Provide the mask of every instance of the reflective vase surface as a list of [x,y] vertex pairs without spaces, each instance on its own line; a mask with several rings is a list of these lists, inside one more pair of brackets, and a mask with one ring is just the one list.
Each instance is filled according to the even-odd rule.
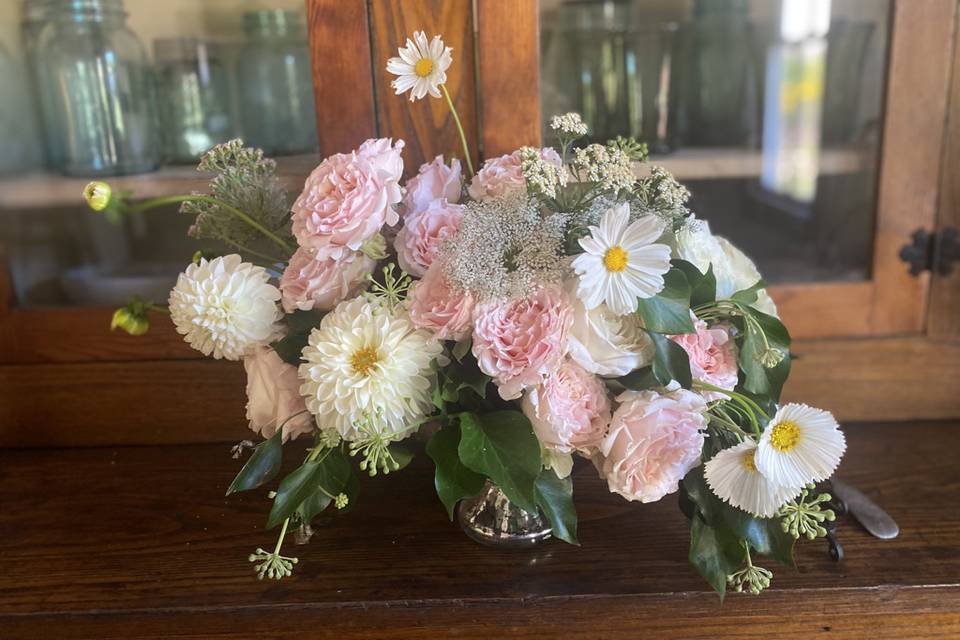
[[520,548],[533,546],[550,538],[552,531],[548,521],[539,513],[531,513],[513,504],[500,488],[488,480],[478,495],[460,502],[457,508],[457,517],[462,528],[469,537],[482,544],[493,546],[511,548]]

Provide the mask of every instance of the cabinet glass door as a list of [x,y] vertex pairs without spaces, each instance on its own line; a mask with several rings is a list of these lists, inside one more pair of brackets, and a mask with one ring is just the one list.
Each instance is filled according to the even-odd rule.
[[[691,208],[712,227],[751,255],[770,284],[787,320],[801,337],[919,332],[922,328],[927,281],[909,276],[897,253],[915,228],[932,226],[942,125],[928,121],[944,117],[950,34],[951,11],[950,2],[924,2],[922,7],[892,0],[539,0],[533,36],[539,40],[539,93],[543,143],[552,143],[546,123],[551,115],[577,110],[585,117],[595,141],[630,135],[648,144],[652,163],[666,167],[692,190]],[[480,14],[491,28],[504,13],[490,7]],[[481,66],[480,75],[498,72]],[[483,103],[498,98],[483,94]]]

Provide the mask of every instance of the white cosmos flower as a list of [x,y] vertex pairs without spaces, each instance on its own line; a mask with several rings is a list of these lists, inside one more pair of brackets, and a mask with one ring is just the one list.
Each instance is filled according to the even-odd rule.
[[776,484],[799,489],[812,482],[825,480],[831,476],[837,467],[846,447],[845,438],[832,414],[803,404],[791,403],[780,407],[761,436],[756,457],[756,466],[763,475]]
[[315,416],[319,428],[335,428],[345,440],[356,439],[355,422],[377,416],[376,425],[388,433],[398,433],[432,410],[431,393],[435,377],[430,362],[441,356],[442,346],[429,331],[416,329],[403,310],[392,311],[380,304],[359,297],[341,303],[321,321],[320,326],[312,330],[302,356],[299,374],[302,381],[300,392],[306,399],[307,409]]
[[604,302],[615,315],[624,315],[636,311],[638,299],[652,297],[662,290],[664,283],[663,275],[670,269],[671,248],[667,245],[653,243],[662,235],[663,223],[655,216],[647,216],[629,223],[629,206],[625,203],[609,209],[602,215],[599,226],[590,226],[590,236],[579,240],[579,244],[586,251],[574,260],[572,264],[580,279],[577,295],[588,309],[594,309]]
[[756,516],[764,518],[772,517],[787,502],[795,498],[800,494],[801,488],[782,487],[773,483],[760,473],[756,465],[757,444],[750,439],[733,447],[720,451],[705,464],[704,471],[705,478],[712,491],[724,501]]
[[278,321],[284,316],[276,304],[281,295],[279,289],[269,283],[269,274],[261,267],[243,262],[239,255],[232,254],[209,260],[201,258],[199,263],[190,265],[179,277],[169,297],[169,307],[171,318],[177,330],[192,347],[217,359],[237,360],[250,353],[257,347],[268,343],[283,335],[282,327]]
[[441,98],[439,86],[446,82],[446,71],[452,62],[452,49],[445,46],[440,36],[434,36],[429,43],[423,31],[415,31],[413,40],[408,38],[405,46],[398,49],[399,57],[390,58],[387,63],[387,71],[398,76],[391,84],[398,96],[410,89],[410,102],[424,98],[428,93],[435,98]]

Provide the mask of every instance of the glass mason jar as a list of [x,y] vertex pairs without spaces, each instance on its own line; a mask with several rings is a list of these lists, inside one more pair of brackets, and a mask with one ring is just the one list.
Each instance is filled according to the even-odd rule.
[[684,75],[683,106],[686,117],[686,142],[693,145],[708,146],[739,146],[756,143],[759,133],[757,101],[757,77],[754,61],[753,35],[747,16],[747,3],[743,0],[699,0],[694,8],[694,19],[682,30]]
[[153,170],[158,166],[160,157],[155,94],[152,75],[144,49],[134,33],[126,27],[126,16],[122,0],[50,0],[48,17],[51,21],[40,34],[36,56],[45,134],[52,137],[62,156],[57,159],[57,168],[65,174],[81,176],[103,176],[129,174]]
[[[51,0],[24,0],[21,27],[21,34],[25,59],[27,67],[31,94],[38,109],[42,103],[41,94],[43,87],[50,84],[39,81],[42,70],[38,68],[36,54],[40,36],[43,29],[50,21],[48,14]],[[55,168],[59,165],[62,154],[57,144],[56,136],[45,134],[45,125],[40,117],[38,124],[41,128],[42,140],[44,147],[45,162],[48,167]]]
[[31,92],[29,91],[26,71],[21,61],[10,54],[0,42],[0,87],[4,87],[0,94],[0,173],[16,172],[37,167],[41,160],[40,146],[34,124],[34,109],[31,103]]
[[300,12],[283,10],[262,10],[244,13],[244,29],[248,39],[239,56],[238,65],[243,133],[247,144],[263,149],[268,154],[288,154],[308,152],[317,149],[316,121],[310,57],[304,20]]
[[158,39],[154,44],[161,127],[165,159],[172,162],[190,163],[216,144],[227,141],[233,136],[234,126],[229,107],[229,81],[226,68],[222,65],[217,45],[200,42],[191,38]]

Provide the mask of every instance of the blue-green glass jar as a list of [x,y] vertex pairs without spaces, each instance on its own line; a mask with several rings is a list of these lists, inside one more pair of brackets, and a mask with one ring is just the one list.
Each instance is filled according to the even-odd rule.
[[234,137],[234,124],[229,106],[230,90],[228,74],[219,54],[219,47],[189,38],[156,40],[154,44],[161,122],[161,132],[164,143],[165,159],[171,162],[184,163],[192,162],[213,146]]
[[51,0],[48,16],[51,22],[44,27],[37,44],[36,60],[46,135],[53,136],[62,156],[57,159],[57,169],[68,175],[87,176],[104,176],[136,173],[154,170],[159,164],[161,149],[159,140],[154,81],[144,48],[134,33],[126,27],[126,15],[122,0]]
[[9,53],[0,42],[0,87],[4,87],[0,94],[0,174],[10,173],[33,168],[39,165],[41,160],[40,145],[33,120],[34,111],[29,90],[26,71],[22,61]]
[[283,10],[262,10],[244,13],[244,29],[248,39],[240,54],[238,62],[243,134],[247,144],[261,148],[270,155],[302,153],[317,149],[316,120],[309,48],[307,44],[305,22],[300,12]]
[[[36,54],[40,36],[45,26],[50,22],[49,11],[51,0],[24,0],[21,27],[21,35],[25,60],[29,74],[30,91],[38,112],[42,103],[41,96],[41,91],[51,84],[40,81],[43,71],[38,67]],[[38,113],[38,124],[40,128],[45,162],[48,167],[55,168],[59,166],[62,153],[58,145],[58,138],[54,135],[45,135],[46,125],[43,121],[42,114]]]

